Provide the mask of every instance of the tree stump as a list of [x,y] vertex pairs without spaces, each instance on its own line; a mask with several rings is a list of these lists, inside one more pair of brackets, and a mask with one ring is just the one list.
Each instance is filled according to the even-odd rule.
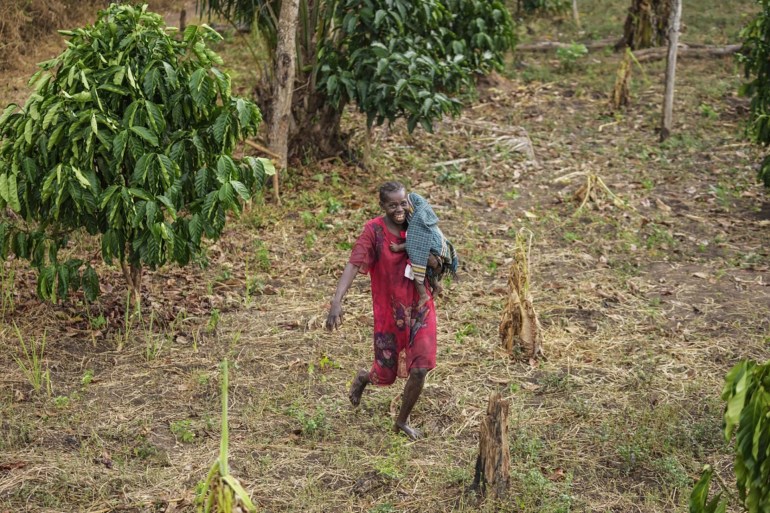
[[499,392],[494,392],[490,397],[486,416],[482,421],[480,428],[479,453],[477,457],[474,481],[472,487],[484,496],[488,490],[493,498],[503,498],[507,492],[510,482],[510,455],[507,435],[508,431],[508,414],[510,404],[508,400],[503,400]]

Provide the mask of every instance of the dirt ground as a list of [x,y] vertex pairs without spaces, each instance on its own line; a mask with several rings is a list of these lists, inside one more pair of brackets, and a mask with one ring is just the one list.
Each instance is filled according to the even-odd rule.
[[[619,57],[598,50],[567,70],[554,54],[520,54],[505,72],[487,83],[461,118],[445,120],[433,133],[406,134],[403,126],[376,129],[370,170],[336,161],[301,162],[282,175],[283,205],[276,207],[270,194],[258,200],[209,248],[208,267],[168,268],[146,275],[141,319],[125,316],[125,289],[118,269],[101,266],[103,294],[93,305],[76,296],[58,306],[39,302],[34,295],[34,276],[18,261],[5,262],[0,280],[0,512],[193,512],[193,497],[219,449],[219,362],[230,360],[230,465],[262,512],[614,511],[686,512],[689,493],[704,464],[711,464],[725,483],[733,483],[731,446],[722,439],[720,394],[725,373],[741,358],[768,359],[770,338],[770,195],[756,183],[754,168],[762,153],[742,137],[748,103],[736,93],[741,75],[732,58],[679,61],[673,137],[661,145],[657,134],[662,100],[663,62],[635,68],[630,107],[613,113],[608,101]],[[351,408],[346,391],[355,372],[371,363],[371,309],[367,277],[358,277],[345,299],[345,324],[333,334],[323,330],[328,304],[351,247],[366,220],[378,214],[377,184],[395,177],[430,199],[463,261],[459,277],[438,300],[438,361],[411,419],[428,437],[413,443],[391,431],[402,385],[366,389],[360,408]],[[535,307],[541,316],[546,359],[534,365],[511,360],[500,348],[498,334],[515,234],[524,229],[532,233],[531,276]],[[511,491],[506,499],[482,501],[471,491],[480,420],[494,390],[510,400]],[[43,366],[50,374],[50,384],[36,393],[14,358],[45,339]],[[28,95],[18,82],[31,68],[0,74],[2,104]],[[581,210],[573,195],[591,177],[599,177],[618,201],[600,187]],[[352,112],[344,121],[362,146],[362,121]],[[83,236],[73,241],[72,251],[86,251],[95,242]]]

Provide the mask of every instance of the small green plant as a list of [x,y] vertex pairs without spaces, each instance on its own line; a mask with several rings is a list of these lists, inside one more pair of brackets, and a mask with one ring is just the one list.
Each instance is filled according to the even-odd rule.
[[193,429],[192,424],[190,420],[182,420],[178,421],[175,421],[170,424],[170,428],[176,439],[184,443],[192,443],[195,438],[195,433]]
[[160,354],[165,344],[166,340],[165,336],[154,333],[155,312],[151,312],[148,327],[144,329],[145,346],[144,357],[145,355],[145,360],[149,362],[155,360]]
[[219,456],[212,466],[205,480],[196,487],[196,495],[195,502],[198,513],[233,513],[237,508],[248,513],[256,513],[256,508],[247,493],[237,479],[229,473],[228,459],[229,439],[228,414],[228,370],[227,359],[222,364],[222,418],[220,446],[220,452]]
[[308,231],[305,236],[304,239],[304,243],[306,248],[309,249],[313,248],[317,240],[317,237],[314,231]]
[[519,190],[515,188],[505,193],[505,198],[511,200],[515,200],[519,198],[521,194]]
[[352,243],[345,241],[341,242],[338,242],[336,245],[337,248],[343,251],[349,251],[352,249],[353,245]]
[[159,454],[158,449],[147,440],[145,436],[140,436],[138,440],[138,445],[133,448],[133,452],[134,456],[142,460],[148,459]]
[[215,332],[217,328],[220,321],[220,310],[215,308],[211,311],[208,322],[206,327],[207,333],[211,333]]
[[66,396],[56,396],[53,400],[54,405],[58,408],[64,408],[68,406],[70,402],[70,398]]
[[650,222],[650,233],[647,237],[645,244],[646,244],[647,249],[651,250],[660,249],[671,249],[675,246],[676,241],[670,231],[664,227]]
[[51,395],[50,371],[44,368],[44,356],[46,344],[46,333],[44,332],[42,338],[39,340],[33,338],[26,343],[23,335],[17,325],[14,323],[15,332],[18,339],[21,351],[21,356],[13,355],[14,360],[24,376],[37,394],[44,386]]
[[709,104],[705,103],[701,103],[698,108],[699,112],[700,112],[701,116],[705,117],[709,119],[717,119],[719,116],[718,112]]
[[468,174],[464,172],[455,164],[451,164],[443,167],[436,179],[438,183],[442,184],[459,185],[463,186],[472,184],[473,178]]
[[588,54],[588,50],[585,45],[573,42],[569,46],[557,48],[556,56],[559,61],[561,69],[565,71],[572,71],[576,69],[578,62],[584,58]]
[[96,317],[89,317],[89,324],[92,329],[97,330],[103,328],[107,323],[106,319],[103,314],[100,314]]
[[267,248],[262,241],[255,241],[255,257],[258,269],[263,272],[268,272],[271,267],[269,252]]
[[389,448],[386,456],[375,458],[373,462],[374,469],[382,476],[392,479],[401,479],[404,475],[404,468],[406,464],[406,460],[409,452],[400,438],[394,440]]
[[323,372],[332,369],[339,369],[340,365],[326,354],[324,354],[319,361],[319,366],[318,364],[319,369]]
[[295,403],[290,406],[288,411],[289,415],[299,422],[301,433],[306,436],[314,438],[323,438],[328,430],[329,426],[325,410],[319,406],[314,413],[308,413],[306,410]]
[[81,385],[84,387],[88,386],[93,380],[94,376],[93,370],[89,369],[87,369],[81,378]]
[[328,197],[326,204],[326,209],[327,213],[331,214],[335,214],[340,212],[343,207],[342,203],[337,200],[333,197]]
[[455,334],[455,342],[458,344],[462,344],[466,337],[478,334],[478,329],[476,325],[472,323],[465,323]]

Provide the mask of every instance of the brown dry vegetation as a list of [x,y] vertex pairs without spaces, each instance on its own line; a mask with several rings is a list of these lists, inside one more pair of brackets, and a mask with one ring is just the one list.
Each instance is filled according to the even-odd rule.
[[[504,75],[486,87],[461,119],[448,120],[433,134],[376,130],[371,172],[337,162],[299,163],[284,177],[284,206],[259,201],[210,248],[208,268],[165,269],[146,276],[144,317],[126,321],[120,270],[102,267],[104,295],[92,306],[76,298],[57,306],[35,300],[33,275],[16,261],[2,266],[0,341],[0,511],[190,511],[194,490],[218,453],[218,363],[225,357],[231,360],[231,467],[263,512],[572,511],[686,511],[687,495],[704,462],[712,464],[725,482],[732,482],[730,447],[722,440],[720,392],[724,373],[741,357],[767,360],[770,341],[770,201],[753,177],[759,152],[741,137],[747,103],[735,94],[740,76],[732,59],[681,60],[678,74],[674,136],[661,146],[655,132],[661,110],[663,62],[644,64],[645,75],[634,69],[628,110],[612,113],[608,104],[619,56],[598,51],[565,72],[554,55],[521,55]],[[332,335],[322,330],[328,301],[363,221],[377,214],[375,191],[380,180],[396,176],[430,198],[464,261],[459,279],[439,301],[439,355],[412,419],[429,437],[414,443],[390,432],[401,386],[366,390],[360,408],[352,410],[345,395],[349,381],[371,358],[371,311],[367,279],[359,277],[347,295],[345,325]],[[542,323],[545,360],[536,367],[511,361],[499,345],[498,330],[515,236],[522,226],[533,233],[530,289]],[[467,490],[473,476],[479,425],[493,390],[510,400],[511,496],[481,505]],[[534,38],[604,37],[621,32],[624,1],[585,1],[580,3],[586,35],[562,23],[526,22]],[[708,1],[685,3],[686,36],[697,42],[726,42],[754,7],[746,0],[726,14]],[[44,367],[50,371],[51,393],[34,393],[14,360],[20,346],[13,322],[27,345],[46,336]],[[598,176],[623,203],[619,206],[599,190],[578,214],[575,194],[590,176]],[[234,45],[221,47],[227,61],[242,66],[245,59]],[[530,134],[536,163],[525,155],[521,127]],[[73,251],[89,254],[89,239],[73,240]],[[8,89],[6,102],[23,93]],[[556,178],[578,171],[566,184]],[[3,74],[4,88],[15,79]],[[348,126],[361,126],[352,114]]]

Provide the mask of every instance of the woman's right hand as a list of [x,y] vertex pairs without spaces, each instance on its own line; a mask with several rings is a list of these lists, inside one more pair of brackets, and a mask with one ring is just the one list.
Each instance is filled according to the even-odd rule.
[[328,314],[326,322],[326,330],[331,331],[337,329],[341,326],[343,319],[344,312],[342,308],[340,303],[332,302],[330,306],[329,314]]

